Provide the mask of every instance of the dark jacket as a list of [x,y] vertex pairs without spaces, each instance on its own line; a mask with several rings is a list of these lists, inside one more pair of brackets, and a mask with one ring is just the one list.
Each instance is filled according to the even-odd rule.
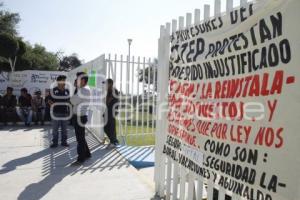
[[[55,87],[51,93],[51,95],[49,99],[55,103],[66,103],[70,105],[69,101],[70,99],[70,93],[68,89],[61,90],[57,87]],[[70,110],[68,105],[54,105],[53,112],[53,113],[58,114],[62,114],[69,115]]]
[[17,99],[15,95],[11,95],[10,98],[8,95],[4,95],[2,98],[2,106],[3,104],[4,108],[8,109],[7,108],[13,109],[11,108],[16,108],[17,103]]
[[18,102],[20,107],[31,107],[31,102],[32,98],[30,94],[27,94],[26,97],[22,96],[19,97],[19,101]]
[[45,100],[44,98],[46,108],[49,108],[50,110],[50,106],[48,102],[49,102],[50,99],[51,101],[51,96],[49,95],[45,97]]
[[108,119],[109,120],[115,118],[113,117],[117,115],[117,114],[119,99],[119,93],[117,89],[114,89],[114,94],[108,92],[106,98],[106,112]]

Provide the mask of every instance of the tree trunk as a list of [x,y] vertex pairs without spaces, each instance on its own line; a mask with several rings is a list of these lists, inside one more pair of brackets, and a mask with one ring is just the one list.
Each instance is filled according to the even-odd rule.
[[17,55],[16,57],[15,55],[14,60],[13,62],[11,58],[8,58],[9,63],[11,68],[11,72],[14,72],[15,70],[15,66],[17,59]]
[[14,72],[13,64],[11,58],[8,58],[9,64],[10,64],[11,72]]

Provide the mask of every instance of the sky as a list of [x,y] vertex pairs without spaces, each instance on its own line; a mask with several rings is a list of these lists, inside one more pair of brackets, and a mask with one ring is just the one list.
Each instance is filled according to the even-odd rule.
[[[6,9],[12,12],[18,12],[21,18],[21,22],[18,26],[18,33],[26,40],[33,44],[37,43],[45,46],[48,50],[53,52],[62,51],[68,55],[73,53],[77,53],[79,58],[87,62],[97,57],[102,54],[128,54],[128,44],[127,39],[132,37],[131,55],[152,58],[157,57],[157,53],[158,49],[157,45],[159,36],[160,26],[180,16],[184,16],[188,12],[193,13],[196,8],[202,9],[204,4],[211,4],[211,14],[214,8],[213,4],[214,0],[1,0],[4,4]],[[221,0],[221,11],[225,10],[226,0]],[[236,7],[239,3],[239,0],[233,0]]]

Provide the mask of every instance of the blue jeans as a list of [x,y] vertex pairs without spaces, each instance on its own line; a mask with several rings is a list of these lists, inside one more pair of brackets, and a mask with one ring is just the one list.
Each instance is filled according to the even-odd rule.
[[[58,144],[59,134],[59,129],[60,127],[61,137],[61,143],[67,143],[67,126],[69,121],[66,119],[52,119],[52,133],[53,137],[52,140],[53,144]],[[59,114],[55,114],[56,117],[67,117],[63,114],[61,115]]]
[[41,121],[39,122],[44,122],[45,113],[45,109],[38,109],[37,111],[33,111],[33,115],[35,122]]
[[30,107],[18,107],[17,109],[17,113],[21,120],[27,124],[30,124],[32,121],[32,111]]

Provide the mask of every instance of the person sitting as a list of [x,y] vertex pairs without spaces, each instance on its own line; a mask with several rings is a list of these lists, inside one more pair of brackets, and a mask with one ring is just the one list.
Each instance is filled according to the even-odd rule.
[[37,91],[36,90],[35,95],[32,99],[31,103],[33,114],[34,119],[35,121],[36,126],[40,120],[41,124],[42,125],[44,124],[45,108],[45,104],[44,100],[41,96],[41,91]]
[[32,120],[32,113],[31,102],[32,98],[30,94],[29,95],[26,88],[22,88],[21,91],[21,96],[19,98],[19,106],[17,110],[17,113],[20,118],[25,124],[25,126],[30,126],[30,124]]
[[13,95],[13,88],[11,87],[7,87],[6,92],[6,93],[2,98],[2,106],[1,113],[3,113],[2,121],[3,121],[4,125],[7,125],[7,122],[11,121],[14,123],[16,123],[17,118],[16,114],[16,110],[17,100],[15,95]]

